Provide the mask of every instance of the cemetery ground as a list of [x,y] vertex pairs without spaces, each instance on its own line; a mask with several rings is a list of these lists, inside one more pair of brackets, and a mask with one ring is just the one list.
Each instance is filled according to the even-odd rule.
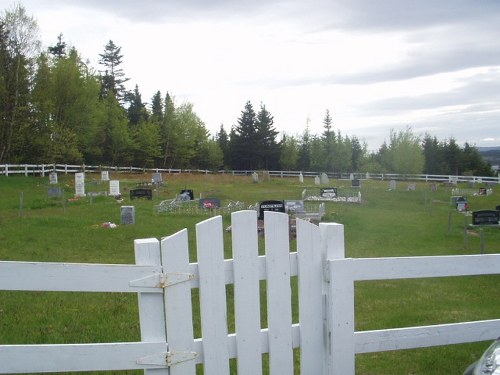
[[[134,263],[133,239],[167,236],[187,227],[192,248],[191,261],[196,261],[194,252],[195,224],[210,217],[202,213],[155,213],[153,207],[163,200],[175,197],[183,188],[193,189],[195,195],[218,197],[223,201],[243,201],[248,206],[264,200],[300,199],[302,190],[319,188],[311,177],[300,183],[297,179],[287,178],[252,183],[252,178],[227,175],[164,175],[165,183],[153,192],[153,199],[130,200],[128,192],[137,186],[137,182],[151,180],[151,175],[116,175],[110,177],[120,180],[120,189],[124,199],[121,203],[109,196],[85,197],[72,201],[75,190],[73,175],[59,176],[59,185],[64,189],[64,197],[48,197],[49,177],[0,177],[0,260],[105,263]],[[408,191],[406,182],[399,180],[395,191],[389,191],[389,181],[361,181],[362,204],[327,202],[324,221],[344,224],[346,257],[379,257],[500,253],[500,227],[464,228],[464,220],[472,221],[450,205],[451,188],[439,185],[437,191],[432,191],[427,183],[416,183],[416,191]],[[130,294],[39,292],[0,292],[0,344],[76,343],[130,341],[140,341],[137,297]],[[500,307],[499,290],[500,276],[483,276],[393,281],[360,282],[356,283],[356,330],[381,329],[499,318]],[[461,374],[469,364],[480,357],[489,342],[356,355],[356,374],[422,374]],[[500,204],[499,188],[495,186],[492,196],[468,196],[470,210],[493,209]],[[86,192],[109,191],[108,183],[99,181],[101,176],[86,174]],[[136,216],[135,225],[120,225],[120,207],[124,205],[135,205]],[[351,189],[351,180],[330,180],[330,187]],[[229,331],[233,333],[232,304],[228,302]],[[230,232],[224,234],[227,251],[226,257],[230,259]],[[117,228],[106,228],[101,225],[107,222],[117,223]],[[298,311],[295,300],[293,321],[298,322]],[[230,215],[223,215],[225,225],[230,226]],[[195,319],[195,332],[200,333],[200,323]],[[232,289],[227,287],[228,301],[232,299]],[[123,371],[119,374],[138,374],[142,372]],[[262,326],[266,327],[266,316],[262,315]],[[197,296],[193,291],[193,302],[196,307]],[[291,250],[295,251],[295,243],[292,239]],[[265,293],[265,286],[263,282],[260,289]]]

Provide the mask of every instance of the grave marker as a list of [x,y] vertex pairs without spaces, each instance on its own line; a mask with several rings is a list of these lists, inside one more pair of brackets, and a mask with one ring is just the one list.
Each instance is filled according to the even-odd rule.
[[322,198],[332,199],[333,198],[337,198],[337,188],[324,188],[320,190],[320,194]]
[[137,188],[135,189],[131,189],[130,192],[130,198],[131,200],[139,198],[145,198],[149,200],[152,200],[152,189],[146,188]]
[[56,172],[51,172],[49,175],[49,184],[57,184],[58,182],[58,177]]
[[109,171],[101,171],[101,182],[109,181]]
[[161,173],[154,173],[153,176],[152,180],[154,184],[159,185],[161,185],[163,182],[163,178]]
[[120,195],[120,185],[119,180],[110,180],[109,183],[109,189],[110,195],[115,197]]
[[397,186],[396,180],[392,180],[390,181],[390,185],[389,189],[392,190],[396,190],[396,186]]
[[412,183],[413,184],[408,184],[408,191],[415,191],[416,189],[416,184]]
[[182,201],[194,200],[194,193],[192,189],[182,189],[179,196]]
[[319,176],[315,176],[315,181],[314,179],[315,185],[320,185],[320,180]]
[[135,206],[121,206],[121,224],[124,225],[128,225],[135,224]]
[[456,207],[459,212],[467,211],[468,209],[469,208],[467,199],[464,197],[458,197],[456,200]]
[[329,179],[327,174],[323,172],[321,175],[321,184],[325,184],[325,185],[329,184]]
[[252,179],[253,183],[258,183],[259,181],[259,177],[257,173],[255,171],[252,175]]
[[281,212],[284,213],[285,211],[285,206],[284,201],[276,200],[270,200],[268,201],[264,201],[260,203],[259,208],[259,220],[263,220],[264,218],[264,212],[267,211]]
[[75,176],[75,196],[78,197],[84,197],[85,195],[85,174],[83,173],[76,173]]
[[479,211],[474,211],[472,214],[472,224],[475,225],[496,225],[500,224],[500,212],[497,210],[481,210]]
[[302,183],[304,182],[304,178],[302,172],[299,174],[299,182]]
[[361,184],[361,180],[357,179],[352,179],[351,184],[352,187],[355,188],[360,188]]
[[302,200],[286,200],[284,201],[285,205],[285,211],[290,214],[298,213],[302,213],[305,211],[304,206],[304,201]]
[[62,189],[59,187],[49,187],[48,190],[48,197],[58,197],[62,196]]

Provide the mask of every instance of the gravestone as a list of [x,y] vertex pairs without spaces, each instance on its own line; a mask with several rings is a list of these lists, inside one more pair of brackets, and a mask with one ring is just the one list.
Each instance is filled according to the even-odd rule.
[[367,180],[370,179],[370,173],[368,172],[367,171],[365,177]]
[[85,195],[85,174],[83,173],[76,173],[75,176],[75,196],[78,197],[84,197]]
[[258,183],[259,181],[259,177],[257,173],[255,171],[252,175],[252,182],[254,183]]
[[62,196],[62,189],[59,187],[49,187],[48,190],[48,197],[58,197]]
[[497,210],[481,210],[479,211],[474,211],[472,214],[472,224],[475,225],[498,225],[500,221],[500,212]]
[[304,182],[304,178],[302,173],[300,173],[299,176],[299,182],[302,183]]
[[350,179],[351,181],[354,180],[354,174],[352,173],[350,173]]
[[179,195],[180,200],[185,201],[194,200],[194,193],[192,189],[182,189]]
[[109,183],[109,193],[110,195],[115,197],[120,195],[120,187],[119,180],[110,180]]
[[325,185],[329,184],[329,179],[327,174],[323,172],[321,175],[321,184],[325,184]]
[[337,198],[337,188],[324,188],[320,190],[320,196],[323,198],[331,199],[333,198]]
[[315,185],[320,185],[320,180],[319,176],[315,176],[314,183],[315,181]]
[[496,210],[499,211],[500,211],[500,205],[498,205],[497,207],[496,205]]
[[135,224],[135,206],[121,206],[121,223],[122,225],[126,225]]
[[153,184],[160,185],[163,183],[163,178],[161,173],[154,173],[152,179]]
[[264,201],[260,203],[259,208],[259,215],[258,219],[263,221],[264,217],[264,212],[267,211],[281,212],[284,213],[285,211],[285,206],[284,201],[276,200],[271,200],[267,201]]
[[431,183],[430,186],[431,191],[433,192],[437,191],[437,184],[435,183]]
[[468,209],[468,202],[466,198],[464,197],[458,197],[456,200],[456,209],[460,212],[467,211]]
[[479,188],[479,195],[482,195],[486,196],[487,194],[487,189],[485,188]]
[[130,192],[130,198],[131,200],[139,198],[145,198],[149,200],[152,200],[152,189],[148,188],[137,188],[135,189],[131,189]]
[[415,191],[416,189],[416,184],[408,184],[408,186],[407,190],[410,191]]
[[360,188],[361,184],[361,180],[357,179],[353,179],[351,182],[351,186],[354,188]]
[[304,205],[304,201],[302,200],[286,200],[284,201],[285,205],[285,212],[292,214],[297,213],[301,213],[305,212]]
[[49,184],[57,184],[58,182],[58,178],[57,173],[53,172],[52,171],[49,175]]
[[219,198],[203,198],[199,200],[199,202],[198,207],[204,209],[217,209],[221,207],[221,202]]
[[101,182],[109,181],[109,171],[101,171]]
[[390,185],[389,189],[392,190],[396,190],[397,185],[396,180],[392,180],[390,181]]

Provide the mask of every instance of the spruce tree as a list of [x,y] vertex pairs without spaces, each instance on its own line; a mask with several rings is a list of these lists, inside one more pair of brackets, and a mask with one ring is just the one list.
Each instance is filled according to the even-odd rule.
[[121,53],[121,47],[116,46],[111,39],[106,45],[102,54],[99,54],[100,58],[99,63],[106,68],[101,76],[102,84],[102,90],[101,97],[107,97],[111,92],[122,104],[126,97],[127,93],[124,84],[130,79],[125,77],[123,70],[119,67],[122,63],[123,56]]

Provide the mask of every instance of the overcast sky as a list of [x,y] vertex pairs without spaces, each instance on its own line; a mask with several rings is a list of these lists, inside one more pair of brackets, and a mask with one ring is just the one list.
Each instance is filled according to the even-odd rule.
[[[333,127],[345,135],[356,136],[366,142],[371,150],[376,150],[389,136],[391,129],[399,131],[410,125],[415,134],[423,135],[427,132],[441,140],[453,137],[461,146],[466,141],[477,146],[500,146],[500,1],[496,0],[233,0],[145,0],[141,1],[73,0],[22,0],[21,4],[38,21],[44,46],[55,45],[59,34],[98,70],[98,57],[109,40],[122,47],[123,67],[131,89],[137,84],[144,100],[148,103],[155,92],[172,93],[177,104],[193,102],[195,111],[214,135],[223,123],[227,132],[236,122],[247,101],[251,101],[257,112],[262,102],[273,116],[276,129],[290,135],[301,135],[308,124],[312,133],[321,134],[326,108],[333,115]],[[13,7],[14,1],[0,0],[3,10]]]

